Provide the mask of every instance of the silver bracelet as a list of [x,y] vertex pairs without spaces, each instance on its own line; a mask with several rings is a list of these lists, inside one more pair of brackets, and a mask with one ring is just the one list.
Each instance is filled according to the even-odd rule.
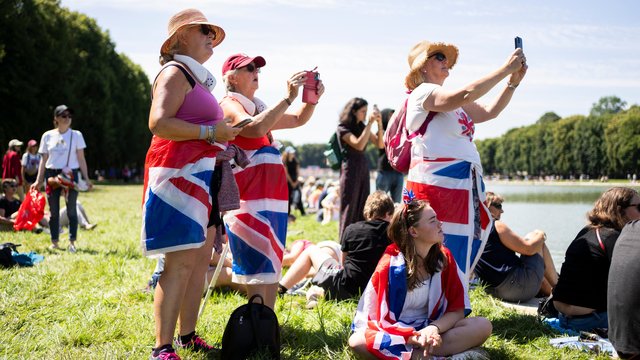
[[215,124],[207,127],[208,129],[207,141],[212,144],[215,142],[215,136],[216,126]]
[[207,138],[207,127],[204,125],[200,125],[200,130],[199,139],[203,139],[203,140]]
[[508,88],[513,89],[515,90],[518,86],[520,84],[513,84],[510,82],[508,82],[507,85]]

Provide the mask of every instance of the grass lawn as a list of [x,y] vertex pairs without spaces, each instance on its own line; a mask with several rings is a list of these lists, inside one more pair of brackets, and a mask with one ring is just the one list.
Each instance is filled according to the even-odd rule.
[[[142,291],[155,266],[155,261],[142,257],[139,244],[141,217],[140,209],[142,188],[138,185],[98,185],[93,192],[80,194],[80,199],[87,210],[91,221],[99,224],[93,231],[79,230],[76,254],[49,250],[49,236],[45,234],[0,232],[0,240],[22,244],[21,252],[34,251],[45,256],[45,261],[31,268],[16,268],[0,271],[0,359],[147,359],[154,341],[154,325],[152,311],[152,295]],[[287,296],[277,302],[276,309],[281,327],[283,359],[355,359],[346,346],[351,320],[358,302],[321,301],[315,310],[304,310],[304,297]],[[489,317],[493,324],[493,334],[485,345],[492,359],[588,359],[594,356],[575,350],[558,350],[547,344],[551,337],[558,336],[531,316],[521,315],[500,305],[480,289],[472,290],[473,314]],[[198,325],[197,331],[211,343],[219,345],[226,322],[231,312],[246,301],[245,297],[230,291],[214,292]],[[315,242],[336,237],[337,223],[322,227],[311,215],[299,218],[289,229],[295,233],[287,242],[304,237]],[[188,359],[218,358],[182,351],[182,357]],[[66,250],[68,233],[61,235],[61,246]]]

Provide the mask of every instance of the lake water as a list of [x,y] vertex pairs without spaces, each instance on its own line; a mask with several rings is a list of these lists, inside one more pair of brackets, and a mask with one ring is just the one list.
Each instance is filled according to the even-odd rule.
[[[521,236],[535,229],[543,230],[547,235],[547,245],[551,253],[558,272],[564,260],[564,255],[567,248],[581,228],[587,224],[586,214],[592,207],[595,200],[605,191],[615,185],[555,185],[494,182],[488,181],[485,190],[494,192],[506,198],[503,204],[504,213],[501,220]],[[371,189],[375,189],[375,182],[373,182]]]
[[501,220],[521,236],[535,229],[543,230],[547,235],[547,246],[550,251],[557,269],[559,271],[563,261],[565,252],[568,246],[573,240],[580,229],[587,224],[586,214],[592,208],[594,201],[609,187],[595,186],[565,186],[543,185],[508,185],[487,183],[487,190],[500,194],[505,198],[503,205],[504,213]]

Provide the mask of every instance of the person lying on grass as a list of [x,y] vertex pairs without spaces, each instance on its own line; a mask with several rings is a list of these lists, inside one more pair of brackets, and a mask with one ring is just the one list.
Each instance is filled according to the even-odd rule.
[[[299,256],[279,283],[279,293],[283,294],[295,284],[304,279],[309,271],[318,270],[312,280],[313,284],[322,288],[329,299],[343,300],[360,296],[371,276],[380,257],[390,242],[386,234],[388,223],[394,210],[394,204],[388,194],[377,190],[367,198],[364,209],[364,216],[366,220],[349,225],[343,234],[341,241],[342,262],[339,262],[334,250],[311,245]],[[318,299],[308,299],[312,302]]]
[[353,332],[349,339],[349,346],[360,358],[367,359],[381,358],[388,359],[428,359],[432,356],[447,356],[464,352],[467,357],[486,358],[480,349],[470,349],[481,345],[491,335],[492,324],[484,317],[465,317],[470,311],[470,303],[464,281],[465,277],[448,249],[442,245],[444,237],[441,222],[427,201],[413,199],[412,193],[405,190],[405,205],[396,210],[388,230],[389,237],[393,243],[387,247],[359,302],[352,326]]

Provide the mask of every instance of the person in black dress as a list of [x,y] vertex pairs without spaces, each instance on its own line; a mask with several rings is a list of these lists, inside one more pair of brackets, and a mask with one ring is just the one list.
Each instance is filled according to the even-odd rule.
[[[339,236],[341,237],[344,230],[350,224],[364,220],[363,215],[364,204],[370,192],[370,182],[368,161],[365,155],[366,146],[370,141],[378,148],[383,148],[383,130],[380,113],[375,109],[370,113],[366,125],[368,102],[361,98],[352,98],[345,106],[340,116],[339,123],[337,130],[338,136],[343,146],[346,150],[346,156],[341,165],[340,182],[341,195],[340,200],[340,215]],[[372,133],[371,128],[374,122],[377,123],[377,133]]]

